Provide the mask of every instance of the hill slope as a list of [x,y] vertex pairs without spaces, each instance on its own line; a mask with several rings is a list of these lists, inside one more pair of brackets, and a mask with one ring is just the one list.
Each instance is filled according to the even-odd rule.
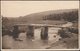
[[26,21],[27,20],[29,22],[38,21],[43,20],[44,17],[50,15],[50,14],[54,16],[55,14],[59,14],[66,13],[73,11],[76,11],[78,9],[67,9],[63,10],[54,10],[56,11],[53,10],[42,12],[30,14],[25,16],[19,19]]

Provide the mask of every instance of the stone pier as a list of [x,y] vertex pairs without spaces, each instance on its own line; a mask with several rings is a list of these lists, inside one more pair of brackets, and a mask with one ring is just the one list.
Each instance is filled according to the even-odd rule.
[[19,26],[15,25],[12,33],[13,34],[13,38],[18,38],[19,34]]
[[42,27],[41,32],[41,39],[46,40],[48,40],[48,27],[46,26],[44,27]]
[[28,26],[27,29],[27,36],[28,38],[32,38],[33,40],[34,36],[34,27],[32,26]]

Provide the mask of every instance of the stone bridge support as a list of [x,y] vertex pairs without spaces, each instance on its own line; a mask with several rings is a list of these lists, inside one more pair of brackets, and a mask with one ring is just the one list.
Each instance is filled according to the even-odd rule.
[[42,27],[41,30],[41,39],[46,40],[48,40],[48,27],[46,26],[44,27]]
[[27,36],[28,38],[32,38],[33,40],[34,36],[34,26],[28,26],[27,29]]
[[18,38],[20,32],[19,31],[19,26],[15,25],[12,33],[14,39],[17,38]]

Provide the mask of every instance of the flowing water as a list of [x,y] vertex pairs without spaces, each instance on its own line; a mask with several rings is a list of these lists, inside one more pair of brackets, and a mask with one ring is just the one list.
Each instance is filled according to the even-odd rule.
[[[42,40],[41,40],[40,36],[41,32],[41,28],[35,29],[34,32],[34,36],[35,38],[33,40],[29,39],[28,40],[26,36],[26,32],[24,33],[20,33],[19,38],[21,40],[23,41],[16,41],[11,37],[7,35],[3,37],[3,42],[5,43],[2,44],[6,44],[3,46],[9,46],[11,48],[44,48],[50,44],[51,43],[53,43],[59,40],[60,37],[57,33],[60,28],[56,28],[50,27],[48,33],[48,41]],[[5,41],[6,42],[4,42],[4,41]]]

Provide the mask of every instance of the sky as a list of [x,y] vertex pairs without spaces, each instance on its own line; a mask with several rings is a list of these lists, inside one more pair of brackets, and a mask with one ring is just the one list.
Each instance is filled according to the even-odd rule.
[[33,13],[41,12],[50,10],[54,10],[67,9],[75,9],[79,8],[79,1],[1,1],[1,15],[7,17],[16,17],[23,16]]

